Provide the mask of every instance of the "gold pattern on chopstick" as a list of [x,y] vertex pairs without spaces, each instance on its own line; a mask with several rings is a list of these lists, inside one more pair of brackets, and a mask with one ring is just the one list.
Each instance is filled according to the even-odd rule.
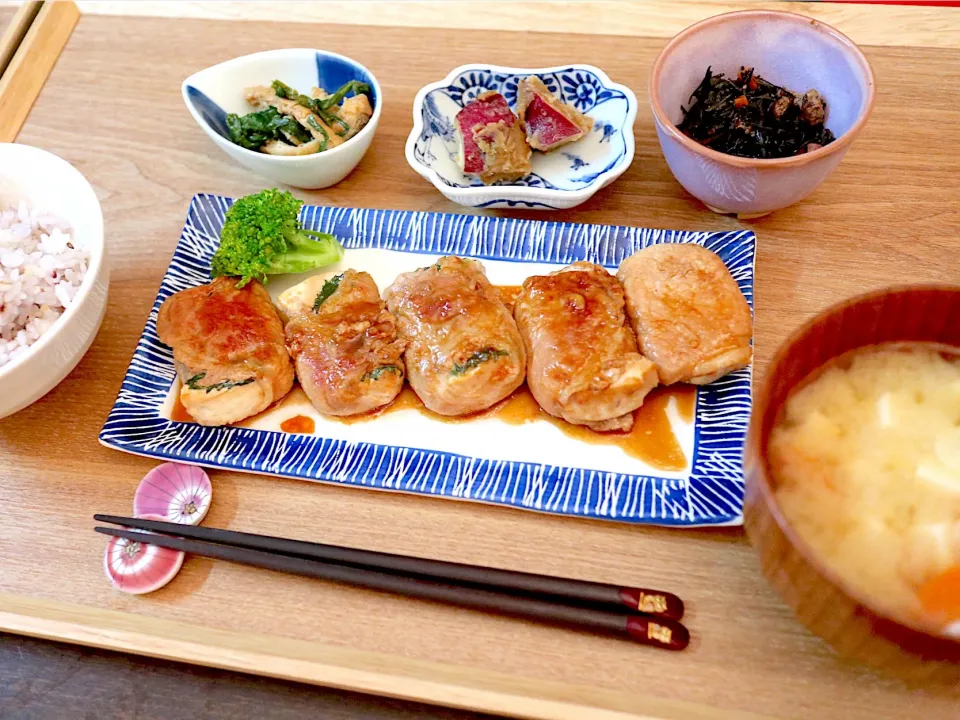
[[641,591],[638,604],[638,610],[643,613],[664,613],[667,609],[667,600],[663,595],[655,594],[648,595]]
[[672,642],[672,631],[670,628],[662,626],[656,623],[650,622],[647,627],[647,635],[648,639],[653,639],[665,644],[668,644]]

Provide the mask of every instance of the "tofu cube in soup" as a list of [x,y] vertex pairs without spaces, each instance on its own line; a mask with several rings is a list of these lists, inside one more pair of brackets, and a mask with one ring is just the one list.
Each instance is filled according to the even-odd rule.
[[459,149],[458,160],[460,167],[465,174],[479,177],[485,183],[516,180],[532,172],[530,147],[526,144],[521,124],[501,94],[493,92],[487,92],[480,95],[461,110],[455,118]]
[[527,141],[532,148],[544,152],[548,152],[561,146],[581,139],[593,126],[593,120],[553,95],[538,76],[530,76],[521,81],[518,86],[518,96],[517,111],[525,126]]

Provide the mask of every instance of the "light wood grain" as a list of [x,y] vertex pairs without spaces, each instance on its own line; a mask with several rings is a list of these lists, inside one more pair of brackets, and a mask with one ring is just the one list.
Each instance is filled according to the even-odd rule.
[[862,4],[840,4],[825,2],[791,2],[708,0],[546,0],[509,1],[499,0],[330,0],[323,2],[145,1],[133,2],[87,0],[79,3],[83,13],[226,19],[337,23],[363,25],[538,31],[670,38],[685,27],[708,16],[739,9],[763,7],[802,13],[838,27],[859,43],[875,45],[960,48],[960,26],[955,8]]
[[[689,600],[693,648],[674,654],[478,614],[192,558],[174,584],[146,598],[119,595],[106,584],[101,567],[104,541],[92,532],[94,512],[129,513],[132,491],[152,462],[101,448],[95,438],[116,394],[182,226],[189,199],[196,191],[240,195],[264,188],[264,181],[230,162],[193,123],[180,98],[179,82],[194,71],[231,57],[271,47],[323,45],[361,60],[379,77],[385,95],[383,117],[372,147],[356,171],[337,187],[301,196],[324,205],[459,211],[405,164],[403,153],[415,91],[462,63],[495,59],[506,64],[556,64],[574,59],[598,65],[640,95],[636,159],[626,174],[579,209],[548,214],[508,212],[518,217],[709,230],[734,229],[745,225],[710,213],[675,184],[660,154],[647,102],[647,76],[662,39],[369,28],[358,34],[320,26],[86,17],[79,24],[18,140],[65,156],[91,180],[103,204],[113,273],[107,317],[94,347],[68,379],[39,403],[0,423],[0,585],[6,626],[44,618],[43,602],[69,603],[81,619],[94,609],[118,611],[152,629],[138,634],[115,628],[105,634],[112,646],[150,654],[175,627],[200,626],[235,639],[257,636],[261,652],[283,655],[290,641],[377,655],[384,663],[357,664],[345,681],[336,664],[301,658],[283,673],[316,682],[418,696],[430,682],[434,700],[478,708],[480,694],[461,695],[463,677],[510,676],[514,684],[485,686],[492,693],[530,692],[529,716],[551,717],[553,705],[532,702],[541,686],[589,688],[576,702],[602,704],[615,695],[691,703],[689,718],[727,711],[793,718],[894,720],[956,717],[958,693],[904,685],[838,659],[824,643],[807,633],[763,580],[756,555],[738,530],[674,531],[561,518],[481,505],[217,472],[210,525],[617,583],[665,587]],[[756,291],[757,374],[762,375],[773,351],[795,325],[829,304],[860,291],[908,281],[955,281],[960,275],[960,207],[956,179],[960,174],[960,112],[942,98],[960,96],[960,52],[934,49],[867,48],[880,90],[874,115],[837,172],[804,203],[748,224],[759,236]],[[431,668],[416,682],[406,680],[423,662]],[[197,649],[193,662],[223,661]],[[42,603],[28,612],[22,602]]]
[[7,24],[0,19],[0,29],[5,28],[0,34],[0,78],[2,76],[31,25],[39,12],[42,2],[35,1],[33,2],[25,2],[17,8]]
[[469,708],[482,707],[491,712],[518,718],[549,718],[557,720],[580,720],[587,715],[598,720],[763,720],[760,716],[737,711],[712,711],[684,702],[663,700],[621,691],[598,691],[591,687],[535,680],[491,671],[407,659],[397,662],[397,657],[287,638],[267,637],[249,633],[225,632],[198,626],[135,616],[118,612],[0,594],[0,626],[31,636],[60,639],[100,647],[144,653],[152,657],[178,659],[199,664],[254,673],[278,678],[301,680],[399,698],[415,698],[453,707]]
[[35,100],[79,18],[79,12],[73,1],[44,2],[0,76],[0,142],[10,142],[16,137]]
[[12,24],[12,21],[19,11],[18,7],[11,6],[7,7],[0,5],[0,36],[6,36],[8,29]]

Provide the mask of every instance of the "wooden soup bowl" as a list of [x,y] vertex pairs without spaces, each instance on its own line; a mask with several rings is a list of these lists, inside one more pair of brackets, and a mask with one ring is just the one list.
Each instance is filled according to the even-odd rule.
[[892,289],[860,296],[830,308],[795,331],[777,353],[757,397],[750,424],[744,458],[746,480],[745,525],[749,538],[759,553],[765,577],[793,609],[799,620],[845,657],[868,663],[906,680],[942,682],[960,688],[960,637],[949,637],[941,626],[892,616],[871,606],[871,600],[853,591],[843,579],[828,569],[784,517],[775,494],[777,481],[770,469],[768,448],[771,432],[791,390],[813,371],[831,359],[856,348],[888,342],[928,341],[960,347],[960,287],[936,286],[917,286]]

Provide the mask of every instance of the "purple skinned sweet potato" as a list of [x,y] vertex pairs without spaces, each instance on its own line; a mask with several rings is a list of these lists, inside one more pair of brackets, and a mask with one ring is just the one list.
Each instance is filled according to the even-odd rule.
[[528,140],[532,146],[543,151],[547,151],[558,145],[578,139],[584,134],[583,130],[575,124],[560,112],[552,107],[539,95],[535,95],[528,106],[525,118]]
[[518,120],[501,94],[490,92],[481,95],[465,106],[455,117],[456,125],[462,145],[461,156],[465,173],[478,175],[483,172],[485,165],[485,154],[477,144],[474,136],[477,131],[488,125],[503,122],[506,127],[512,127]]
[[593,127],[593,120],[553,95],[538,76],[531,76],[522,80],[518,87],[518,114],[524,122],[528,144],[534,149],[544,152],[548,152],[562,145],[579,140]]

